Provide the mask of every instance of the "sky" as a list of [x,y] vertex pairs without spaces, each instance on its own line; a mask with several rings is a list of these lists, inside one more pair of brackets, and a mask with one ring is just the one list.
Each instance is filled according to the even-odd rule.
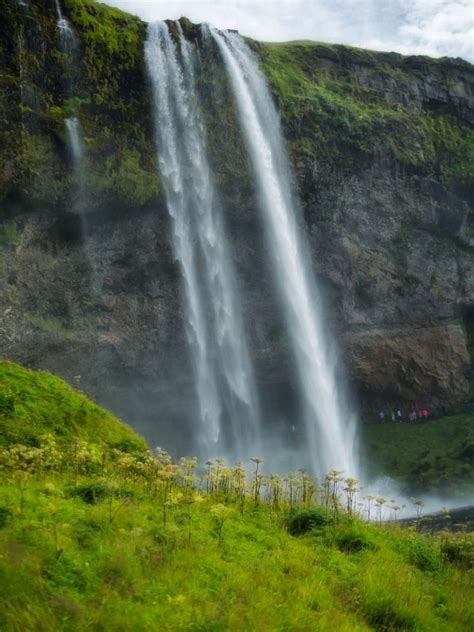
[[106,0],[107,3],[139,16],[146,21],[173,19],[185,16],[196,22],[208,22],[221,29],[230,28],[239,30],[241,34],[263,41],[286,41],[298,39],[307,39],[325,42],[346,44],[375,50],[394,51],[406,54],[425,54],[437,57],[446,55],[474,61],[474,0]]

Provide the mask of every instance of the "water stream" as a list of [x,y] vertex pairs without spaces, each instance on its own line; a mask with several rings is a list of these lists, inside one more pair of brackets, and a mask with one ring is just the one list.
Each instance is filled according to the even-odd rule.
[[239,35],[232,33],[223,34],[213,29],[211,33],[220,51],[229,75],[259,193],[260,206],[275,273],[275,280],[299,376],[299,384],[305,412],[304,418],[305,444],[301,446],[302,455],[306,452],[314,472],[322,475],[334,468],[353,475],[357,472],[354,446],[355,420],[351,418],[343,398],[344,387],[336,378],[335,355],[332,350],[333,342],[326,326],[319,293],[308,259],[304,233],[298,220],[299,203],[292,191],[291,178],[278,114],[272,100],[270,91],[253,55]]
[[205,138],[205,129],[197,105],[198,100],[195,88],[195,70],[196,56],[191,44],[185,39],[177,22],[179,49],[165,22],[149,25],[145,49],[145,57],[153,94],[158,162],[166,193],[168,210],[172,219],[174,253],[181,266],[184,286],[187,335],[194,365],[200,413],[199,441],[203,455],[245,459],[251,450],[257,450],[260,433],[260,420],[253,375],[239,308],[240,303],[230,250],[223,222],[222,210],[210,169]]

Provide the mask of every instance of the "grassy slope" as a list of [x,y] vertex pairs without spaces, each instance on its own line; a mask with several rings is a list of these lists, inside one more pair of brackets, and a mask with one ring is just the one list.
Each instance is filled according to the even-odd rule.
[[[0,629],[7,631],[42,630],[260,630],[267,631],[366,630],[472,630],[474,614],[469,598],[473,544],[469,536],[426,536],[401,528],[365,524],[357,518],[319,508],[320,527],[300,537],[291,536],[286,528],[291,511],[287,485],[291,485],[293,499],[302,489],[296,478],[287,479],[285,486],[262,478],[261,498],[255,505],[252,479],[244,489],[245,499],[238,495],[240,473],[218,464],[198,478],[192,460],[174,465],[165,454],[154,459],[142,451],[143,444],[116,420],[55,377],[1,363],[1,416],[4,448],[0,443]],[[11,440],[29,440],[33,447],[26,449],[12,445]],[[71,449],[70,440],[82,437],[81,452]],[[56,443],[37,437],[47,431],[55,434]],[[125,438],[126,453],[113,448]],[[277,504],[273,495],[276,488],[281,490]],[[133,441],[140,452],[129,452]],[[99,454],[93,447],[103,441]]]
[[[360,630],[472,630],[474,612],[469,603],[469,572],[449,563],[441,548],[443,540],[436,536],[422,536],[410,531],[345,521],[322,528],[303,537],[291,537],[283,527],[284,512],[248,506],[243,516],[230,502],[224,506],[227,512],[219,539],[217,516],[223,505],[209,495],[202,502],[178,501],[169,507],[166,528],[163,524],[160,499],[143,491],[143,485],[127,483],[130,494],[126,504],[118,500],[91,505],[65,495],[65,479],[31,483],[24,496],[24,507],[19,511],[19,493],[14,484],[2,487],[2,501],[13,513],[0,533],[0,627],[4,630],[180,630],[351,631]],[[453,536],[451,546],[460,541]]]
[[58,378],[48,373],[32,371],[10,362],[0,362],[0,445],[17,444],[36,445],[39,436],[48,433],[52,434],[59,440],[64,442],[80,439],[92,444],[120,445],[124,449],[127,445],[131,449],[145,449],[145,442],[131,430],[105,410],[92,402]]
[[474,414],[464,414],[435,420],[425,423],[407,424],[391,423],[366,425],[361,428],[361,442],[365,448],[365,460],[370,464],[369,468],[372,475],[388,475],[401,481],[408,490],[444,492],[448,494],[471,494],[474,487]]

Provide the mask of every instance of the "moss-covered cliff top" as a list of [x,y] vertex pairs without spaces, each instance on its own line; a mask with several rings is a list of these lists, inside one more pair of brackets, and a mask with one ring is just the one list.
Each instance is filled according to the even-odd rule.
[[[0,0],[0,104],[2,111],[0,122],[0,198],[15,200],[24,197],[43,206],[71,204],[69,192],[74,183],[66,143],[64,120],[74,114],[80,121],[84,137],[86,188],[94,193],[90,201],[90,209],[144,206],[157,200],[162,192],[156,173],[150,98],[142,51],[147,25],[135,16],[91,0],[62,0],[61,7],[71,24],[77,42],[74,50],[65,51],[61,44],[53,0],[31,0],[27,5]],[[358,168],[354,156],[372,157],[383,151],[395,162],[429,173],[448,187],[464,188],[471,186],[474,149],[472,126],[474,119],[472,64],[460,59],[405,56],[316,42],[261,43],[248,40],[260,58],[281,112],[286,135],[295,161],[301,156],[318,155],[343,170]],[[183,17],[183,30],[190,40],[198,39],[198,28]],[[226,163],[223,154],[215,161]]]
[[461,57],[454,58],[449,56],[433,57],[426,55],[407,55],[392,51],[379,51],[341,44],[335,44],[313,40],[292,40],[279,42],[269,42],[261,41],[260,44],[266,47],[285,47],[289,49],[297,47],[311,49],[320,57],[340,62],[345,61],[357,62],[369,66],[377,66],[382,63],[397,66],[403,66],[415,68],[434,66],[433,65],[459,68],[472,71],[472,64]]

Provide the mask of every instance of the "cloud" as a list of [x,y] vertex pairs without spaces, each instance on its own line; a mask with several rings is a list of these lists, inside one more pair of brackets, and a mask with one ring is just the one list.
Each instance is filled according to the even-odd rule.
[[299,39],[307,39],[346,44],[378,50],[392,50],[408,54],[426,54],[434,56],[459,56],[474,61],[474,5],[472,0],[383,0],[269,0],[156,0],[108,0],[108,3],[138,15],[146,21],[165,19],[176,19],[184,15],[196,22],[208,22],[219,28],[237,28],[242,34],[264,41],[285,41]]

